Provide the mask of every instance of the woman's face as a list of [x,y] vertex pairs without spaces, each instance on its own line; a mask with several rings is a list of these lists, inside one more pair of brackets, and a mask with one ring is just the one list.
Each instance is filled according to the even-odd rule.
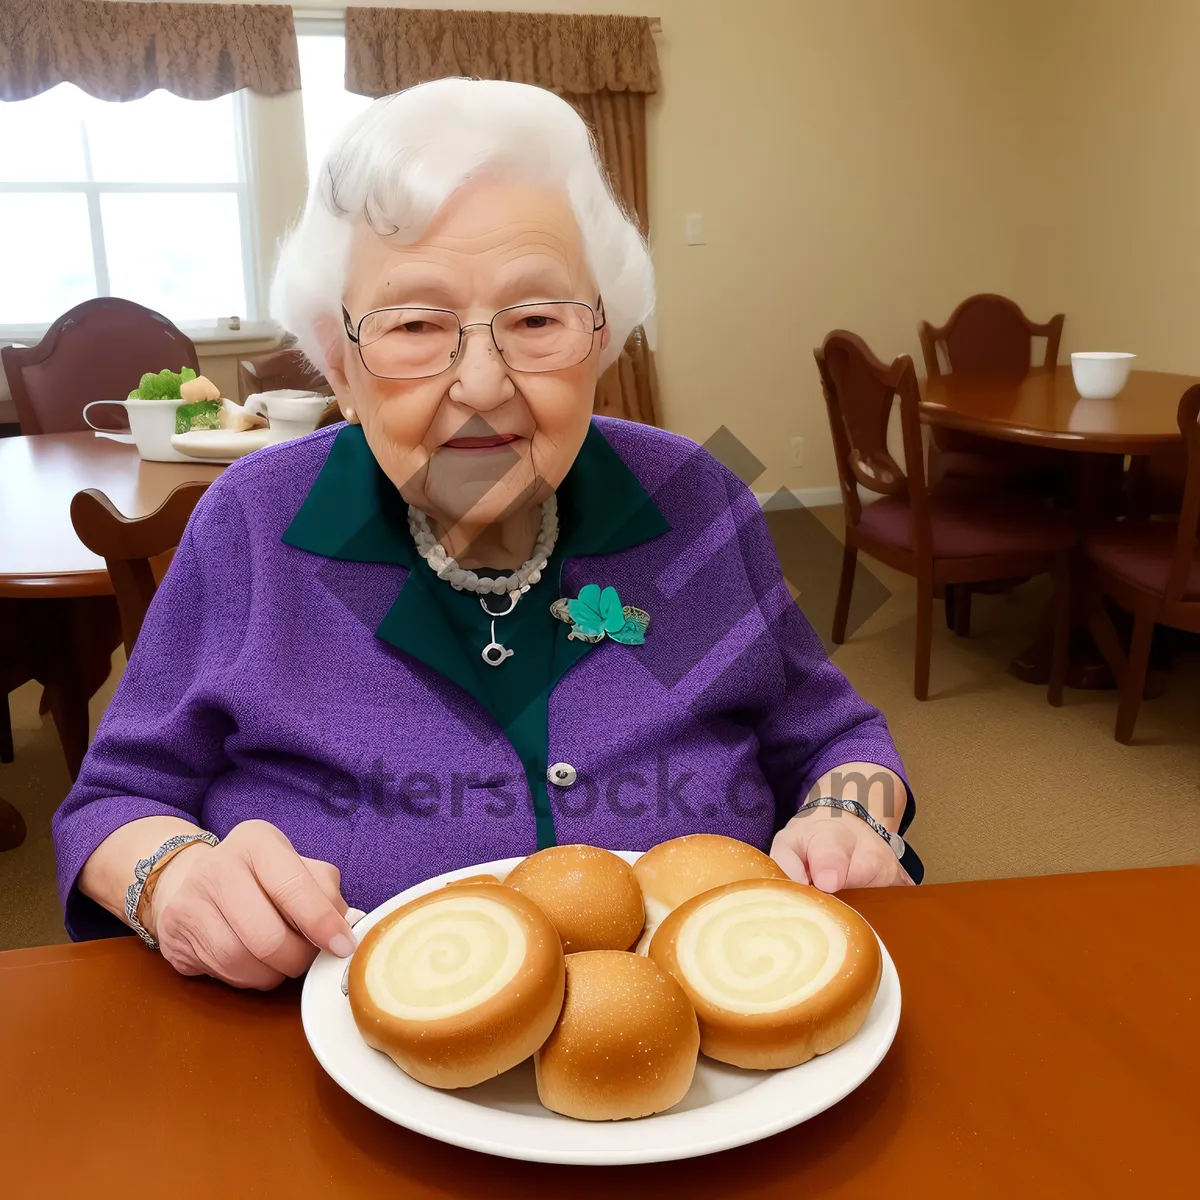
[[[463,327],[479,321],[483,326],[465,330],[458,355],[449,368],[429,378],[387,379],[372,374],[342,328],[329,334],[329,377],[344,413],[360,423],[377,461],[407,500],[441,523],[487,527],[540,503],[564,478],[586,435],[593,404],[599,356],[609,339],[607,327],[596,333],[587,357],[576,365],[546,372],[523,372],[510,368],[498,352],[486,324],[501,308],[542,301],[578,301],[597,308],[597,294],[585,261],[581,236],[567,200],[554,191],[523,183],[484,179],[464,186],[444,205],[419,243],[399,246],[362,224],[356,233],[344,303],[354,326],[371,310],[398,305],[452,310]],[[422,335],[427,327],[419,325],[390,336]]]

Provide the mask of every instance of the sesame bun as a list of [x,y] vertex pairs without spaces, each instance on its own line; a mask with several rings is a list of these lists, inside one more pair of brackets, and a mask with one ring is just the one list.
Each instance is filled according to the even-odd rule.
[[696,1015],[682,987],[648,959],[627,952],[599,951],[568,955],[566,959],[567,985],[561,1016],[549,1038],[534,1057],[539,1100],[552,1111],[581,1120],[614,1120],[647,1116],[670,1108],[686,1095],[694,1074],[700,1040]]
[[506,877],[505,884],[531,900],[544,911],[558,930],[565,954],[596,950],[627,950],[637,942],[646,919],[640,887],[629,863],[607,850],[581,845],[549,847],[524,859]]
[[725,885],[688,900],[665,918],[650,943],[649,958],[679,981],[695,1008],[700,1026],[702,1052],[712,1058],[741,1067],[757,1069],[789,1068],[835,1048],[853,1036],[865,1021],[880,983],[882,962],[877,939],[868,924],[850,907],[817,889],[790,881],[759,879]]
[[786,873],[769,856],[749,844],[721,835],[699,833],[672,839],[654,847],[641,856],[632,868],[642,890],[646,911],[646,928],[637,948],[639,953],[646,953],[651,939],[658,926],[668,913],[691,898],[715,887],[746,879],[761,878],[787,879]]
[[530,901],[499,883],[465,883],[424,895],[389,914],[368,931],[351,959],[348,991],[353,1018],[366,1043],[390,1056],[403,1071],[426,1085],[446,1089],[469,1087],[508,1070],[533,1054],[551,1032],[562,1008],[565,975],[561,943],[551,921]]

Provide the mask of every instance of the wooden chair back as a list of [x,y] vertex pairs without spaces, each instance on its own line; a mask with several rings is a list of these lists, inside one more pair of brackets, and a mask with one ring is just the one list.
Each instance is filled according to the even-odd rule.
[[203,482],[189,482],[176,488],[154,512],[143,517],[131,519],[120,513],[104,493],[93,488],[76,493],[71,504],[71,519],[77,535],[87,548],[105,559],[117,601],[125,650],[130,656],[157,586],[152,560],[178,546],[193,510],[209,485]]
[[[858,525],[862,509],[858,486],[885,496],[902,496],[908,498],[912,527],[912,545],[920,557],[931,553],[929,506],[919,414],[919,390],[913,360],[905,354],[895,359],[890,366],[882,362],[858,335],[839,329],[828,334],[820,348],[814,351],[824,393],[836,455],[847,525]],[[886,445],[888,428],[895,398],[899,398],[905,468],[897,463]]]
[[[58,318],[35,347],[3,347],[0,354],[23,435],[81,431],[89,428],[81,415],[87,403],[97,400],[124,400],[137,386],[143,374],[168,368],[177,371],[185,366],[200,370],[194,343],[163,315],[133,302],[116,297],[102,297],[84,302]],[[96,412],[121,415],[107,406]]]
[[1198,602],[1194,600],[1183,601],[1189,572],[1196,554],[1198,526],[1200,522],[1200,383],[1188,389],[1181,398],[1177,417],[1186,450],[1187,468],[1182,505],[1178,525],[1177,538],[1165,596],[1165,607],[1169,610],[1183,603],[1196,607]]
[[1032,342],[1035,337],[1046,337],[1045,366],[1054,366],[1057,362],[1065,315],[1057,314],[1044,324],[1032,322],[1015,302],[997,294],[977,294],[961,302],[943,326],[937,327],[923,320],[918,327],[927,378],[934,379],[944,376],[939,350],[943,354],[950,374],[1025,375],[1032,365]]

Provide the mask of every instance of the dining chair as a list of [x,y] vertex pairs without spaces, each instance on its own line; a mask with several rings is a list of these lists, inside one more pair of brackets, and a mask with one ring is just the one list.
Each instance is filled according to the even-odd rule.
[[[1042,366],[1053,367],[1057,362],[1065,316],[1061,312],[1042,324],[1031,321],[1014,301],[996,294],[975,294],[959,304],[943,326],[937,327],[926,321],[919,322],[918,331],[927,378],[932,380],[951,375],[981,375],[1021,379],[1033,366],[1033,340],[1043,336],[1046,341]],[[932,431],[929,471],[930,484],[935,486],[944,480],[1027,481],[1027,477],[1052,471],[1065,464],[1062,454],[1035,447],[1020,446],[936,426]]]
[[105,559],[116,597],[124,646],[127,656],[131,655],[148,609],[167,564],[166,556],[178,546],[193,510],[208,486],[205,482],[189,482],[174,489],[157,510],[143,517],[129,518],[120,513],[104,493],[96,489],[87,489],[75,494],[71,504],[71,519],[77,535],[87,548]]
[[[1200,513],[1200,384],[1187,389],[1180,401],[1177,419],[1186,450],[1186,472],[1181,509],[1176,520],[1127,519],[1089,530],[1081,541],[1089,586],[1086,598],[1089,629],[1117,678],[1120,690],[1114,738],[1121,743],[1130,743],[1144,693],[1155,626],[1159,624],[1200,634],[1200,551],[1196,540]],[[1128,653],[1123,650],[1102,598],[1107,597],[1134,617]]]
[[163,315],[133,302],[116,297],[102,297],[83,302],[58,318],[34,347],[7,346],[0,353],[23,435],[80,431],[88,429],[82,415],[85,405],[94,400],[123,400],[137,387],[143,373],[200,367],[194,343]]
[[[1053,620],[1056,636],[1049,700],[1060,705],[1066,668],[1072,558],[1078,535],[1072,517],[1014,495],[1001,500],[958,492],[934,493],[927,488],[921,433],[918,382],[911,358],[905,355],[886,366],[856,333],[836,330],[814,352],[823,387],[836,455],[846,523],[843,563],[832,633],[834,643],[844,642],[858,554],[863,552],[917,579],[917,601],[914,690],[917,700],[928,699],[934,593],[937,587],[1025,577],[1049,572],[1054,582]],[[905,467],[894,461],[886,441],[894,399],[898,398]],[[876,493],[879,499],[864,504],[858,489]]]
[[301,351],[293,346],[284,346],[271,352],[239,361],[239,391],[242,404],[251,395],[267,391],[291,389],[331,394],[332,390],[327,380],[307,359]]

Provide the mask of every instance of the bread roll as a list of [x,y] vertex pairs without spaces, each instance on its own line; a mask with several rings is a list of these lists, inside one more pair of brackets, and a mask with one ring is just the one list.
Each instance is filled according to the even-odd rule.
[[635,944],[643,928],[645,915],[641,891],[630,865],[608,850],[581,845],[551,847],[528,857],[511,870],[504,883],[538,904],[559,931],[565,954],[595,950],[627,950]]
[[746,880],[711,890],[684,903],[665,918],[651,941],[649,957],[679,981],[695,1007],[700,1026],[702,1051],[710,1057],[739,1067],[766,1069],[791,1067],[837,1047],[855,1034],[865,1021],[879,986],[882,964],[878,942],[871,928],[852,908],[819,890],[787,880]]
[[758,878],[787,879],[786,873],[767,855],[753,846],[735,839],[719,835],[700,833],[679,837],[659,844],[641,856],[632,867],[642,889],[646,911],[646,928],[636,950],[644,954],[657,927],[669,912],[691,898],[715,887],[745,879]]
[[566,959],[567,982],[565,1002],[557,1025],[534,1059],[539,1100],[552,1111],[582,1120],[613,1120],[646,1116],[669,1109],[688,1093],[696,1065],[700,1037],[695,1012],[680,984],[647,959],[627,952],[599,951],[571,954]]
[[391,913],[368,931],[350,961],[348,993],[354,1020],[366,1043],[388,1055],[408,1075],[430,1086],[446,1089],[469,1087],[510,1069],[531,1055],[545,1040],[561,1013],[565,975],[561,943],[551,921],[530,901],[499,883],[465,884],[424,895]]
[[476,883],[496,883],[500,882],[495,875],[484,873],[481,873],[450,881],[443,886],[449,887],[453,887]]

